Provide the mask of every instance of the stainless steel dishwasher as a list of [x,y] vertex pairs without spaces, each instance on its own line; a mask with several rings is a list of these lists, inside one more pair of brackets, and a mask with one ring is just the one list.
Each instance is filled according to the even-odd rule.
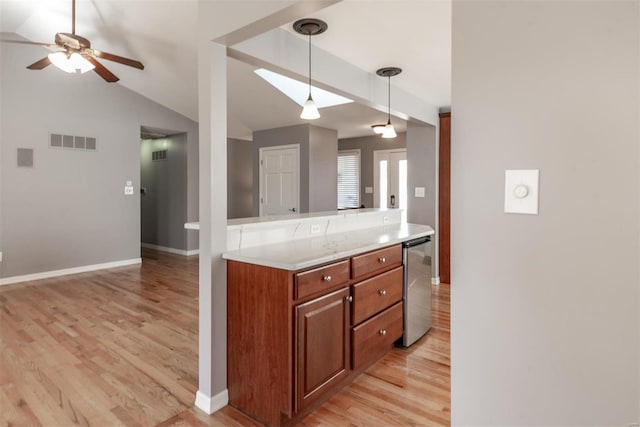
[[400,344],[406,347],[411,345],[425,334],[432,327],[431,310],[431,279],[432,275],[431,262],[430,237],[426,236],[403,243],[403,262],[404,266],[403,295],[403,320],[404,332]]

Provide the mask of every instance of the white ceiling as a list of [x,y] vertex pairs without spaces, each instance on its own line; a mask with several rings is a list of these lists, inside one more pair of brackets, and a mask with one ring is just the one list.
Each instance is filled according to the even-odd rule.
[[[327,32],[312,39],[313,45],[372,73],[382,66],[400,66],[404,73],[392,79],[392,86],[403,88],[433,105],[450,106],[451,20],[451,0],[345,0],[310,16],[325,20],[329,26]],[[90,39],[94,48],[142,61],[145,65],[144,72],[104,60],[105,65],[120,78],[120,84],[194,120],[198,120],[197,77],[197,36],[198,2],[191,0],[126,0],[76,0],[76,32]],[[296,104],[253,73],[254,67],[229,59],[229,137],[250,139],[252,131],[303,123],[298,117],[300,108]],[[70,32],[70,0],[0,0],[0,31],[14,32],[32,41],[52,42],[55,32]],[[338,130],[340,138],[371,134],[370,124],[387,121],[381,112],[354,103],[320,110],[323,116],[312,124]],[[244,1],[230,2],[229,14],[224,17],[226,25],[246,25],[247,8],[255,3],[260,7],[266,7],[265,3]],[[395,118],[394,123],[401,131],[407,127],[405,122]],[[281,2],[283,7],[293,2]],[[282,27],[290,30],[291,23]]]

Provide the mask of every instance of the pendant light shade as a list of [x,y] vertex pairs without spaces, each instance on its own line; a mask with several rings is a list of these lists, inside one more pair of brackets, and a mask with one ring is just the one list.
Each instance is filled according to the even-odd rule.
[[389,122],[383,129],[382,134],[382,138],[389,139],[398,137],[397,136],[397,134],[392,124]]
[[308,36],[308,53],[309,75],[308,83],[309,87],[309,93],[308,98],[303,107],[300,118],[308,120],[318,119],[320,115],[316,105],[312,97],[311,90],[311,36],[323,33],[328,27],[325,22],[317,19],[302,19],[295,22],[293,25],[294,30],[299,33]]
[[318,119],[320,115],[316,105],[313,99],[309,93],[309,96],[303,107],[303,109],[300,115],[300,118],[309,120]]
[[377,133],[381,133],[383,138],[387,139],[396,138],[397,134],[391,122],[390,109],[390,78],[399,74],[403,71],[399,68],[395,67],[387,67],[376,70],[376,74],[382,77],[388,77],[388,120],[386,125],[382,128],[382,132],[377,132],[375,125],[373,130]]

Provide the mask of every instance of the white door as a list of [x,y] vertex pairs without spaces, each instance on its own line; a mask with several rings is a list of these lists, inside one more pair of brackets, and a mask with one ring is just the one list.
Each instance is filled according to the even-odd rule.
[[398,208],[403,210],[403,217],[406,218],[407,202],[407,164],[406,149],[400,150],[378,150],[374,151],[374,207],[379,208]]
[[281,146],[260,148],[260,216],[290,214],[299,211],[299,145]]

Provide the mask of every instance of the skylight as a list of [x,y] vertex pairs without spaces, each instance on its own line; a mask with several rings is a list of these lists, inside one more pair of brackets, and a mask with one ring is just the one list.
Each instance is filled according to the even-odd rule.
[[[258,69],[254,72],[277,89],[283,93],[299,105],[303,106],[308,97],[309,91],[308,83],[304,83],[277,73],[264,69]],[[318,108],[329,107],[354,102],[352,100],[319,88],[312,86],[311,91],[312,96]]]

